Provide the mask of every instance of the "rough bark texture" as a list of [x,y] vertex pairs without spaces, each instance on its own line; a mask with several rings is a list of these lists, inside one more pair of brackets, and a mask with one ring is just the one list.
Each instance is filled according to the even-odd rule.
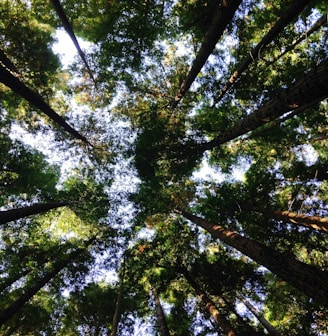
[[219,39],[222,35],[226,27],[231,21],[233,17],[235,12],[242,1],[240,0],[224,0],[226,1],[221,1],[218,9],[214,17],[208,32],[205,37],[205,39],[197,55],[187,76],[174,100],[171,105],[172,107],[176,107],[189,89],[215,47],[215,46]]
[[245,298],[240,294],[237,295],[238,298],[252,313],[265,328],[269,333],[270,335],[277,336],[281,336],[281,334],[266,320],[256,307],[255,307]]
[[81,48],[75,35],[72,27],[61,5],[59,0],[51,0],[51,2],[56,12],[62,23],[64,28],[70,37],[82,60],[91,78],[96,85],[96,83],[93,74],[89,66],[84,53]]
[[170,336],[170,334],[166,321],[165,315],[157,292],[155,288],[153,288],[152,291],[154,298],[156,314],[158,325],[159,325],[160,333],[161,336]]
[[309,107],[318,102],[328,97],[328,58],[314,69],[308,73],[304,75],[304,77],[296,82],[292,87],[283,91],[280,95],[269,100],[256,111],[237,122],[231,128],[215,138],[211,141],[198,145],[198,151],[204,151],[209,150],[249,132],[277,118],[290,111],[298,109],[303,111],[305,106]]
[[227,82],[224,87],[220,93],[216,103],[222,98],[229,89],[254,60],[260,57],[261,50],[276,38],[281,31],[298,15],[301,13],[305,6],[312,2],[309,0],[295,0],[293,4],[283,12],[281,16],[276,23],[252,51],[250,51],[249,55],[243,62],[240,66],[233,74]]
[[0,224],[4,224],[13,221],[29,216],[38,214],[46,212],[52,209],[58,208],[61,207],[66,206],[70,203],[66,202],[54,202],[52,203],[47,203],[35,204],[30,206],[19,208],[2,211],[0,211]]
[[285,211],[260,209],[251,207],[251,210],[264,214],[264,215],[296,225],[303,226],[311,229],[320,231],[328,233],[328,218],[324,218],[317,216],[312,216],[301,214],[294,213],[289,211]]
[[90,145],[86,138],[73,128],[59,115],[46,103],[40,95],[29,88],[17,78],[13,75],[4,67],[0,63],[0,81],[5,85],[13,90],[17,94],[39,109],[44,113],[57,124],[74,137]]
[[224,335],[231,336],[237,336],[236,332],[225,315],[221,314],[217,308],[216,308],[215,304],[208,296],[205,291],[203,291],[196,281],[191,277],[189,273],[185,268],[181,267],[177,267],[177,270],[184,275],[184,276],[190,285],[195,291],[202,301],[211,315],[219,326],[222,328]]
[[242,236],[235,232],[225,229],[221,226],[189,213],[182,210],[178,210],[183,216],[203,228],[217,238],[246,255],[258,263],[264,266],[283,280],[289,283],[318,303],[324,305],[328,305],[328,272],[320,270],[315,267],[299,261],[292,255],[288,253],[282,253],[246,237]]
[[92,237],[87,243],[85,248],[80,248],[71,253],[65,260],[62,260],[55,264],[52,270],[44,274],[44,276],[39,279],[34,285],[29,288],[16,300],[10,304],[7,308],[3,309],[0,313],[0,326],[1,326],[11,319],[24,305],[26,303],[40,290],[60,272],[83,253],[88,246],[96,239]]

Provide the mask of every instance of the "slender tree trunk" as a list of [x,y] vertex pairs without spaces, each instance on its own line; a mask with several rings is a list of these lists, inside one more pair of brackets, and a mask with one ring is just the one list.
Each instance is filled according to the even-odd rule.
[[252,313],[265,328],[269,333],[270,335],[277,336],[281,336],[281,334],[265,319],[258,309],[251,304],[247,299],[240,294],[237,294],[237,297]]
[[231,336],[236,336],[237,334],[236,332],[225,315],[221,314],[216,307],[214,302],[210,299],[206,293],[191,276],[187,270],[183,267],[177,265],[177,271],[183,274],[186,279],[190,285],[195,291],[202,301],[211,315],[219,326],[222,328],[224,335]]
[[174,100],[171,105],[172,107],[176,107],[187,92],[209,57],[219,39],[222,35],[227,25],[229,24],[233,17],[235,12],[242,1],[240,0],[224,0],[221,1],[218,9],[215,14],[214,18],[208,31],[205,37],[205,39],[197,55],[187,76]]
[[234,139],[255,129],[277,118],[290,111],[298,109],[303,112],[305,106],[309,107],[318,102],[328,97],[328,58],[307,74],[301,79],[297,81],[294,85],[277,96],[269,100],[261,107],[253,113],[238,121],[229,129],[225,131],[211,141],[199,145],[194,149],[201,152],[212,149],[222,144]]
[[59,0],[51,0],[51,2],[58,16],[62,23],[64,28],[70,37],[82,60],[91,78],[95,85],[96,85],[96,81],[95,80],[92,72],[87,61],[84,53],[81,48],[75,35],[72,27]]
[[25,270],[21,272],[16,274],[11,277],[6,278],[5,281],[0,284],[0,294],[13,284],[20,279],[32,272],[32,269],[25,269]]
[[307,38],[312,34],[318,30],[327,23],[327,13],[325,13],[312,25],[310,29],[309,29],[304,33],[290,45],[288,45],[282,53],[276,58],[266,65],[270,66],[290,51],[294,49],[297,45]]
[[219,95],[219,96],[215,103],[222,99],[222,98],[229,89],[247,68],[253,62],[260,57],[261,50],[266,47],[269,43],[273,41],[284,28],[298,15],[303,11],[304,7],[310,3],[310,0],[295,0],[292,5],[288,8],[284,10],[282,14],[276,23],[257,45],[249,54],[248,56],[226,83]]
[[0,60],[5,67],[9,70],[17,74],[19,73],[18,69],[16,67],[7,56],[4,51],[0,50]]
[[86,138],[73,128],[58,114],[46,103],[40,95],[29,88],[16,77],[9,72],[5,67],[0,64],[0,82],[13,90],[17,94],[25,99],[30,103],[39,109],[44,113],[57,124],[74,137],[80,140],[89,145],[90,145]]
[[251,207],[251,210],[258,212],[270,217],[278,220],[282,220],[288,223],[295,225],[303,226],[309,228],[313,230],[317,230],[328,233],[328,218],[324,218],[317,216],[312,216],[301,214],[294,213],[289,211],[285,211],[260,209]]
[[182,214],[186,218],[205,229],[215,237],[235,248],[272,272],[285,281],[289,283],[311,298],[319,304],[328,305],[328,272],[320,270],[315,267],[296,260],[293,255],[286,252],[282,253],[237,233],[223,228],[223,227],[182,210],[176,211]]
[[159,325],[160,333],[161,336],[170,336],[170,334],[166,321],[165,315],[157,292],[155,288],[153,288],[152,291],[154,298],[156,315],[158,324]]
[[13,302],[6,308],[0,311],[0,326],[1,326],[11,319],[17,312],[21,310],[24,305],[40,290],[49,282],[55,277],[65,268],[72,262],[81,255],[96,238],[94,237],[89,240],[86,244],[84,248],[78,248],[64,259],[60,261],[55,264],[52,270],[44,274],[35,284],[30,287],[17,299]]
[[13,221],[29,216],[38,214],[46,212],[50,210],[69,205],[69,203],[67,202],[54,202],[52,203],[42,203],[24,207],[2,211],[0,211],[0,224],[4,224]]
[[116,336],[119,322],[120,321],[121,311],[122,302],[124,286],[125,266],[125,256],[123,260],[122,267],[120,277],[119,291],[116,303],[115,310],[112,323],[112,330],[110,336]]

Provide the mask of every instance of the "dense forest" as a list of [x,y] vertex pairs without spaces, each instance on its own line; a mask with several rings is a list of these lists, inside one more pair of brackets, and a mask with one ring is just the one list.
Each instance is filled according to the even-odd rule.
[[[328,336],[328,318],[328,48],[327,1],[269,0],[0,0],[0,286],[0,335],[83,335],[87,336],[144,335],[249,335]],[[75,58],[67,65],[55,47],[59,32],[65,33],[74,47]]]

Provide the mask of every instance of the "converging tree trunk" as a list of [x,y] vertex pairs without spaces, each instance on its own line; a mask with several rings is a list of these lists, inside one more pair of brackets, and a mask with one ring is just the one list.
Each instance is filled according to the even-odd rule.
[[306,74],[291,87],[287,89],[280,94],[264,103],[258,110],[238,121],[229,129],[223,132],[212,140],[208,142],[198,145],[195,149],[202,152],[203,151],[209,150],[249,132],[277,118],[290,111],[298,109],[304,110],[304,106],[309,107],[318,102],[328,97],[328,58],[313,70]]
[[123,295],[124,286],[125,266],[125,257],[124,257],[122,262],[120,276],[119,291],[116,303],[115,310],[112,323],[112,330],[110,335],[112,336],[116,336],[120,319],[121,314],[121,310]]
[[0,49],[0,62],[9,70],[17,74],[19,73],[18,69],[16,67],[11,61],[5,53],[5,52]]
[[267,321],[257,308],[252,305],[247,299],[240,294],[237,294],[237,298],[246,306],[248,310],[252,312],[252,313],[265,328],[269,333],[270,335],[277,336],[281,336],[281,334]]
[[12,276],[10,276],[4,279],[4,281],[0,283],[0,293],[1,293],[6,290],[6,289],[12,285],[17,281],[27,275],[32,272],[32,269],[25,269],[24,271],[18,272]]
[[84,52],[83,52],[75,35],[72,27],[59,0],[51,0],[51,2],[66,31],[70,37],[82,60],[91,78],[95,85],[96,85],[96,81],[95,80],[92,72],[86,59]]
[[317,216],[311,216],[302,214],[298,214],[293,212],[287,211],[272,210],[253,208],[252,206],[251,210],[261,213],[272,218],[286,222],[295,225],[303,226],[311,229],[320,231],[328,233],[328,218],[324,218]]
[[0,211],[0,224],[4,224],[13,221],[29,216],[38,214],[46,212],[50,210],[69,205],[69,203],[67,202],[55,202],[51,203],[43,203],[35,204],[33,205],[20,208],[12,209],[8,210]]
[[222,328],[224,335],[231,336],[236,336],[237,334],[236,332],[225,315],[221,314],[219,310],[216,308],[215,304],[208,296],[204,290],[202,290],[198,283],[193,279],[187,270],[183,267],[177,265],[177,271],[181,273],[200,298],[206,307],[211,316],[212,316],[218,325]]
[[6,308],[0,311],[0,326],[1,326],[12,318],[32,297],[65,268],[72,262],[81,255],[96,238],[94,237],[86,243],[85,248],[79,248],[74,251],[65,258],[65,259],[55,263],[52,270],[45,273],[35,284],[28,288],[26,290],[20,297],[13,302]]
[[0,82],[2,83],[11,89],[17,94],[39,109],[44,113],[52,120],[70,134],[77,139],[81,140],[85,143],[89,145],[90,144],[85,137],[81,135],[78,131],[73,128],[58,114],[50,107],[38,93],[29,88],[16,77],[13,75],[0,63]]
[[160,334],[162,336],[170,336],[170,333],[167,324],[164,312],[156,289],[154,287],[152,290],[153,297],[154,295],[155,308],[157,320],[159,326]]
[[328,294],[327,290],[328,282],[328,272],[320,270],[315,267],[296,260],[294,256],[286,252],[282,253],[275,250],[265,245],[243,236],[235,232],[226,229],[216,224],[194,215],[182,210],[176,212],[181,214],[187,219],[200,226],[217,238],[246,255],[258,263],[264,266],[283,280],[289,283],[311,298],[319,304],[328,305]]
[[222,98],[229,89],[247,68],[253,62],[260,57],[260,51],[264,48],[277,37],[280,32],[300,13],[301,13],[305,6],[312,2],[309,0],[295,0],[289,8],[285,9],[279,19],[266,35],[262,39],[252,51],[250,51],[248,56],[230,78],[226,83],[219,95],[219,96],[215,103],[222,99]]
[[219,1],[219,6],[216,12],[210,27],[206,35],[203,43],[199,50],[190,70],[179,91],[171,105],[172,107],[176,107],[189,89],[192,84],[200,71],[213,51],[217,42],[222,35],[226,27],[230,22],[234,16],[235,12],[242,1],[240,0],[225,0],[223,1]]

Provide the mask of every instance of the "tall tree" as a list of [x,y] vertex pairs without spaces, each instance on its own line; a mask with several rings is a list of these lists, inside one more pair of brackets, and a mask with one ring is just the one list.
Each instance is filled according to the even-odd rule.
[[38,214],[46,212],[50,210],[69,205],[69,203],[67,202],[54,202],[50,203],[46,203],[36,204],[33,205],[20,208],[12,209],[8,210],[0,211],[0,224],[4,224],[19,219],[29,216]]
[[208,31],[206,35],[203,43],[198,52],[190,70],[179,91],[176,95],[171,105],[172,107],[176,107],[180,101],[189,89],[215,47],[215,46],[219,39],[222,35],[226,27],[230,22],[235,12],[242,1],[229,1],[225,0],[221,1],[217,8],[212,22]]
[[39,94],[28,87],[16,77],[8,71],[5,67],[0,64],[0,81],[4,84],[10,88],[17,94],[25,99],[44,113],[57,124],[74,137],[80,140],[89,145],[90,144],[87,139],[83,136],[76,130],[69,125],[65,120],[50,107]]
[[20,297],[10,304],[0,312],[0,324],[1,326],[5,323],[12,318],[12,316],[18,312],[24,305],[27,302],[43,287],[56,276],[60,272],[82,254],[93,242],[97,238],[93,237],[86,242],[84,247],[75,249],[74,251],[67,255],[63,259],[56,262],[53,266],[51,270],[45,272],[35,283],[35,284],[28,288]]
[[[209,232],[214,236],[248,256],[261,265],[266,267],[281,278],[294,286],[302,292],[312,298],[320,304],[327,305],[328,296],[325,290],[328,280],[328,275],[327,271],[323,271],[299,261],[290,255],[278,252],[271,248],[229,230],[224,229],[223,227],[187,212],[180,210],[181,214],[186,218],[199,225]],[[286,265],[282,269],[281,265]]]

